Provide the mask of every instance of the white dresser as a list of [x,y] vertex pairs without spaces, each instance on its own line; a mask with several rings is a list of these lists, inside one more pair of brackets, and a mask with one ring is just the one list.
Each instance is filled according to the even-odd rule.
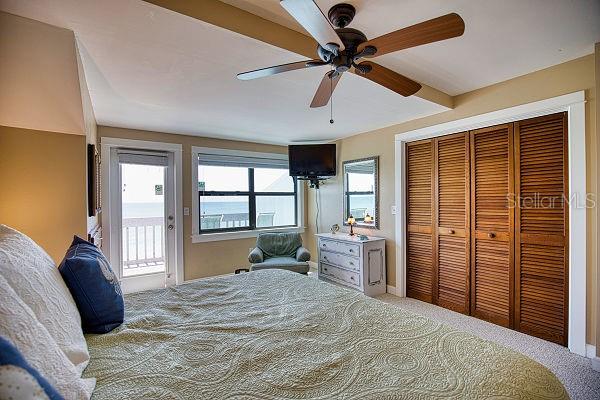
[[328,233],[326,234],[317,234],[319,254],[318,261],[318,275],[319,279],[330,281],[358,290],[369,296],[374,296],[386,293],[385,238],[370,237],[366,240],[359,240],[357,236],[350,236],[346,233],[340,233],[334,234]]

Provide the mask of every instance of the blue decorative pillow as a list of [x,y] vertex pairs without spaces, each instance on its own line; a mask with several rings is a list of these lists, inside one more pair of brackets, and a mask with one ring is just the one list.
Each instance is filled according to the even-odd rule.
[[124,319],[124,304],[121,289],[118,281],[106,258],[97,247],[81,238],[75,236],[72,243],[59,267],[60,272],[74,299],[82,319],[82,328],[85,333],[106,333],[121,325]]
[[0,399],[28,399],[43,398],[47,397],[51,400],[64,400],[62,396],[54,389],[50,383],[33,368],[28,364],[19,351],[13,344],[4,338],[0,336]]

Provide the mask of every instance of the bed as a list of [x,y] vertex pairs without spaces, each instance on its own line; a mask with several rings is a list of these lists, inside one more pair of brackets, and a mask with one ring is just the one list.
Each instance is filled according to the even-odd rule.
[[83,375],[98,379],[93,399],[277,399],[512,398],[567,399],[568,395],[558,379],[542,365],[509,349],[346,289],[283,270],[266,270],[243,274],[199,280],[175,287],[126,295],[126,316],[124,324],[109,334],[86,336],[92,360]]

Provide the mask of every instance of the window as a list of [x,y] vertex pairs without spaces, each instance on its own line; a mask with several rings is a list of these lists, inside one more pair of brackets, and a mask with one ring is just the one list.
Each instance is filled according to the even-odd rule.
[[217,233],[236,232],[289,228],[298,226],[299,215],[297,182],[289,175],[288,164],[286,155],[244,152],[216,149],[194,148],[193,157],[195,164],[197,187],[195,193],[197,200],[194,205],[194,233],[198,236]]
[[364,222],[367,215],[375,219],[376,205],[375,181],[376,173],[376,165],[374,159],[362,160],[355,162],[346,161],[344,166],[345,178],[345,219],[352,215],[356,222]]

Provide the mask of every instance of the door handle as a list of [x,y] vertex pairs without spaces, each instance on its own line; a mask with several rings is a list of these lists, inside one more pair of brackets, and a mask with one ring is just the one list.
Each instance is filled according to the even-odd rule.
[[173,230],[174,229],[174,225],[173,224],[169,224],[168,227],[169,230]]

